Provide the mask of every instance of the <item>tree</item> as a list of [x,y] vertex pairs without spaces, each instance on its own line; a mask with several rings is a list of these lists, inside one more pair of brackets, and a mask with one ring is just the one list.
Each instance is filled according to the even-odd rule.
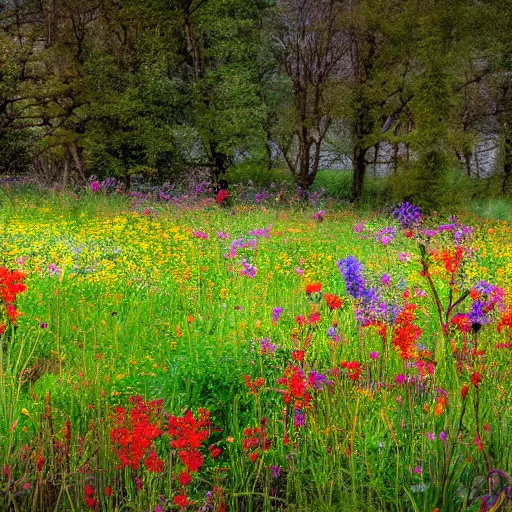
[[[347,41],[340,27],[340,16],[345,2],[334,0],[283,0],[277,2],[280,14],[273,36],[276,43],[276,57],[289,81],[289,94],[282,94],[283,101],[288,95],[289,101],[282,103],[288,107],[288,112],[284,112],[281,124],[274,132],[284,159],[297,184],[307,191],[314,181],[319,167],[322,144],[333,120],[334,106],[336,100],[334,92],[342,60],[346,56],[348,49]],[[282,85],[282,82],[276,81],[274,85]]]

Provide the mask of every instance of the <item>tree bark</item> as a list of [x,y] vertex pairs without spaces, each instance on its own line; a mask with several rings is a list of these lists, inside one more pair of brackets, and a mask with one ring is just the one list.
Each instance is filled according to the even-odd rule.
[[509,181],[512,174],[512,138],[506,135],[504,143],[504,158],[503,177],[501,189],[501,193],[504,194],[506,193],[509,185]]
[[351,202],[355,202],[360,200],[362,196],[366,171],[366,162],[365,158],[367,149],[363,147],[357,139],[354,141],[353,152],[353,172],[352,193]]

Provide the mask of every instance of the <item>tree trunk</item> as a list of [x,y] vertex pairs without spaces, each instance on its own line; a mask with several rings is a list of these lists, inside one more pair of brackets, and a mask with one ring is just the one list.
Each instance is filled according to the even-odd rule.
[[357,139],[354,143],[353,154],[353,172],[352,193],[351,202],[355,202],[361,199],[363,192],[364,182],[366,170],[366,162],[365,158],[367,149],[363,148]]
[[504,143],[504,165],[503,172],[504,172],[501,189],[501,193],[504,194],[506,193],[509,185],[509,181],[512,174],[512,140],[510,136],[506,136]]
[[69,155],[67,147],[66,146],[65,150],[64,169],[62,183],[62,190],[66,189],[69,183]]

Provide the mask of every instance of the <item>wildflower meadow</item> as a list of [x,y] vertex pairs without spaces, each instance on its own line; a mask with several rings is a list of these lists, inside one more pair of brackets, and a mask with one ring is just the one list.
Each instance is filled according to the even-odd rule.
[[223,204],[225,195],[178,204],[110,194],[100,188],[77,196],[70,193],[11,192],[3,198],[0,214],[0,511],[308,511],[485,512],[510,510],[512,493],[512,226],[463,214],[458,218],[424,213],[409,202],[368,214],[345,205],[281,206],[269,196],[258,201]]

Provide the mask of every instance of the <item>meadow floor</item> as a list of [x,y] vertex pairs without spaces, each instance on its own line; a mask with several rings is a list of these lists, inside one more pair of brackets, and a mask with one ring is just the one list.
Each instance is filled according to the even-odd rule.
[[407,227],[385,212],[363,215],[346,207],[315,216],[318,210],[239,205],[224,210],[208,200],[192,207],[153,204],[134,207],[127,198],[103,195],[12,194],[0,209],[0,287],[4,332],[0,339],[0,510],[205,511],[503,511],[510,502],[512,462],[512,309],[512,226],[500,220],[426,218]]

